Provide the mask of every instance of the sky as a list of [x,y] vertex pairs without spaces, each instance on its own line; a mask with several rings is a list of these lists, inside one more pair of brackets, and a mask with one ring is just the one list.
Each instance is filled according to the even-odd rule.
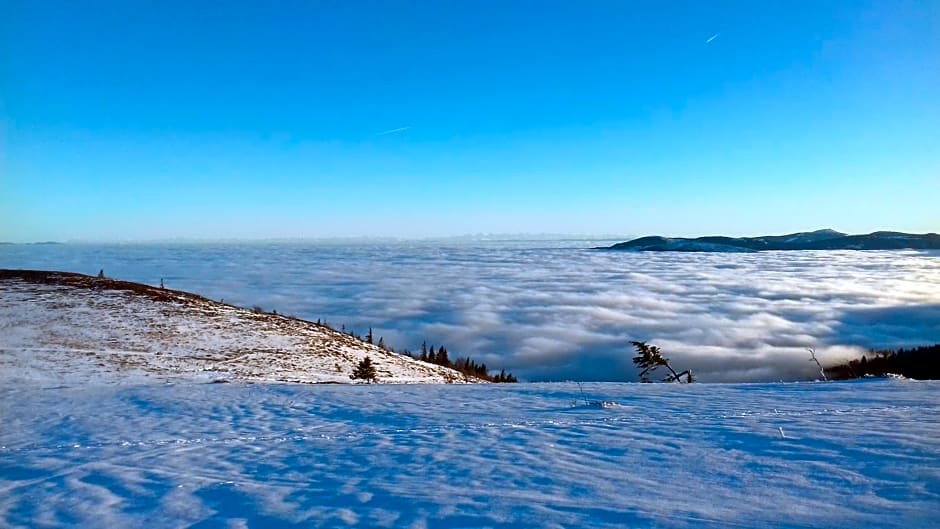
[[0,241],[309,238],[370,236],[414,238],[487,233],[754,235],[827,228],[859,233],[882,229],[923,232],[940,230],[940,2],[492,2],[54,2],[9,0],[0,4]]

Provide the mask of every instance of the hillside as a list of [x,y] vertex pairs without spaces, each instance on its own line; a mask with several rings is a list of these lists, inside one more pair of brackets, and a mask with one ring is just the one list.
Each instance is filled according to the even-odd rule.
[[821,250],[889,250],[912,249],[940,249],[940,235],[935,233],[921,234],[911,234],[899,232],[880,231],[862,235],[851,235],[828,229],[809,232],[803,232],[777,236],[743,237],[710,236],[694,238],[670,238],[658,236],[648,236],[596,249],[609,250],[696,252],[735,252]]
[[0,380],[27,380],[118,383],[157,378],[227,381],[235,379],[311,383],[350,383],[349,375],[364,356],[372,357],[380,383],[422,383],[479,382],[451,369],[401,356],[320,324],[276,314],[264,313],[217,302],[190,293],[71,273],[15,270],[0,270]]

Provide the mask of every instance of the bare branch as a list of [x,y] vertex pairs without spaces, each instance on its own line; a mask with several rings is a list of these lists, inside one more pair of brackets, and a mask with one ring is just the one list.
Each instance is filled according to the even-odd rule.
[[810,353],[811,357],[810,361],[815,362],[824,381],[828,381],[828,377],[827,377],[823,368],[820,363],[816,357],[816,353],[814,348],[809,348],[806,350]]

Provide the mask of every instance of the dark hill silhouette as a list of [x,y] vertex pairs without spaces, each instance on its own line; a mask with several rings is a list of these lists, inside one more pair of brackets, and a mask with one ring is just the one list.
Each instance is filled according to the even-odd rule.
[[940,379],[940,343],[930,346],[925,346],[905,349],[873,351],[847,363],[826,368],[826,373],[829,378],[837,380],[857,378],[865,376],[886,376],[892,374],[901,375],[908,378],[924,380],[935,380]]
[[862,235],[851,235],[829,229],[810,232],[803,232],[777,236],[743,237],[710,236],[694,238],[670,238],[658,236],[649,236],[596,249],[609,250],[701,252],[748,252],[774,250],[783,251],[814,250],[891,250],[910,249],[923,250],[940,249],[940,235],[935,233],[919,234],[885,231],[879,231]]

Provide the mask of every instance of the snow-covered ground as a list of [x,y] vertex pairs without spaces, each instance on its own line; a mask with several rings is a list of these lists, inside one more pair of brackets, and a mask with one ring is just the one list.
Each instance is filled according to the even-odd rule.
[[351,382],[349,375],[365,356],[372,358],[380,382],[465,382],[465,377],[456,371],[398,355],[329,328],[293,318],[249,310],[174,291],[71,274],[49,277],[11,272],[0,278],[0,380],[3,384],[44,380],[48,383],[141,383],[155,379],[248,380],[318,383],[329,382]]
[[453,381],[453,372],[388,353],[321,326],[273,314],[262,314],[189,295],[147,287],[126,291],[104,282],[91,288],[5,279],[0,282],[0,528],[87,527],[210,528],[271,527],[819,527],[940,527],[940,383],[889,379],[834,383],[710,384],[693,385],[588,383],[582,390],[574,383],[499,385],[320,385],[275,383],[345,381],[358,359],[369,353],[386,382]]
[[[31,386],[5,383],[0,389],[0,521],[2,527],[387,527],[871,527],[940,527],[940,383],[899,380],[866,380],[842,383],[794,383],[735,385],[585,384],[583,397],[576,384],[351,386],[254,383],[208,384]],[[606,406],[586,405],[583,401],[608,401]]]

